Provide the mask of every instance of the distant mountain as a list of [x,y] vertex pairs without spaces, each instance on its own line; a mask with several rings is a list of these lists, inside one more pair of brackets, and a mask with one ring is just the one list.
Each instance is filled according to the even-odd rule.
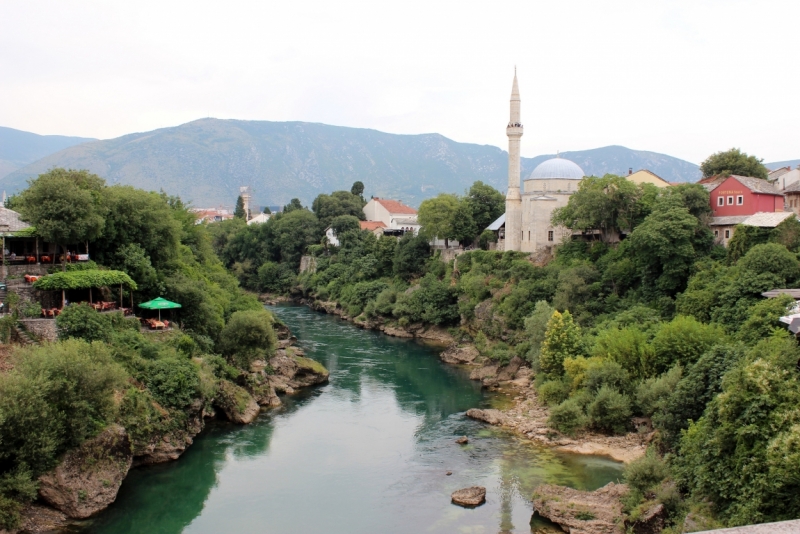
[[[240,186],[252,186],[254,204],[266,205],[285,204],[294,196],[309,204],[318,193],[349,188],[357,179],[365,183],[365,194],[400,199],[413,205],[441,192],[462,193],[477,179],[504,191],[507,183],[507,153],[497,147],[455,142],[438,134],[398,135],[369,130],[310,123],[202,119],[178,126],[70,147],[43,158],[1,179],[0,186],[10,193],[25,188],[26,179],[44,172],[53,167],[84,168],[104,177],[110,184],[121,183],[176,194],[198,206],[233,205]],[[666,155],[612,146],[587,151],[569,152],[560,155],[578,163],[588,174],[627,173],[628,169],[648,168],[669,181],[695,181],[699,176],[698,166]],[[528,176],[537,164],[550,156],[522,160],[523,177]]]
[[767,163],[763,164],[770,170],[775,170],[784,167],[789,166],[793,168],[797,168],[800,164],[800,159],[796,159],[794,160],[789,160],[777,162]]
[[95,139],[54,135],[41,135],[0,126],[0,179],[12,172],[38,160],[63,149],[87,142],[94,141]]

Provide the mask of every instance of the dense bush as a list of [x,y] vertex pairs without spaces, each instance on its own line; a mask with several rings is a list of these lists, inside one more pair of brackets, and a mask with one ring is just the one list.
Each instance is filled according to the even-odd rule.
[[576,431],[585,427],[589,423],[589,419],[584,412],[584,408],[579,399],[571,398],[552,408],[548,420],[548,425],[555,429],[567,434],[572,435]]
[[255,360],[263,359],[271,355],[277,342],[275,333],[272,326],[273,320],[271,314],[264,309],[235,312],[222,330],[220,337],[220,349],[232,364],[249,371],[250,364]]
[[182,358],[163,358],[151,362],[147,362],[139,373],[139,377],[160,404],[167,407],[181,409],[187,407],[198,395],[199,379],[197,366],[189,360]]
[[630,426],[630,419],[632,412],[630,398],[607,386],[603,386],[599,390],[594,398],[587,408],[587,412],[589,416],[591,425],[596,429],[612,433],[621,434],[627,431]]

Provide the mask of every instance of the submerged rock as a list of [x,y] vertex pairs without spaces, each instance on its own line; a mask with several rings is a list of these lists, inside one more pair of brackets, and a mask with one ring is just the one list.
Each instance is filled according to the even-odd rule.
[[481,505],[485,502],[486,489],[484,487],[475,486],[455,491],[451,496],[452,503],[466,507],[473,507]]
[[623,484],[612,483],[592,492],[582,491],[555,485],[542,485],[537,488],[533,498],[535,513],[557,524],[564,530],[573,534],[621,534],[625,532],[621,499],[628,491],[628,487]]
[[69,517],[77,519],[87,518],[104,509],[115,500],[120,486],[132,464],[133,458],[130,439],[125,429],[118,425],[111,425],[98,435],[65,454],[60,463],[56,468],[40,477],[39,495],[46,502]]
[[470,443],[469,442],[469,439],[465,436],[463,436],[454,441],[456,443],[461,445]]
[[506,418],[505,414],[499,410],[495,409],[471,409],[466,412],[466,416],[492,425],[500,425],[504,423]]
[[479,355],[478,349],[471,345],[461,347],[457,346],[451,346],[440,354],[440,358],[446,363],[451,364],[471,364]]

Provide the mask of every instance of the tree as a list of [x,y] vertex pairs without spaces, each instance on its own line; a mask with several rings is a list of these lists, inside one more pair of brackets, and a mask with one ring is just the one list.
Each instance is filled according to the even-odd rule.
[[244,208],[244,201],[241,195],[237,197],[235,210],[234,213],[234,218],[243,219],[247,219],[247,215]]
[[439,238],[445,240],[445,246],[448,246],[448,239],[452,236],[453,230],[453,221],[455,213],[459,205],[459,201],[457,195],[442,193],[436,197],[423,201],[420,206],[418,212],[418,220],[421,226],[420,234],[428,239]]
[[357,196],[363,199],[364,186],[363,182],[359,181],[357,181],[352,184],[351,191],[350,191],[352,195]]
[[480,234],[493,222],[505,212],[505,199],[504,195],[489,185],[485,184],[481,181],[475,181],[467,193],[465,200],[471,209],[472,218],[476,227],[476,234]]
[[249,370],[251,363],[257,359],[263,359],[271,355],[277,342],[273,327],[272,328],[273,319],[270,313],[265,310],[254,310],[238,311],[232,314],[228,322],[220,334],[220,348],[222,352],[229,360],[233,364],[242,369]]
[[269,207],[270,206],[264,206],[263,211],[264,214],[270,214],[272,213]]
[[544,340],[541,345],[539,357],[539,369],[545,374],[559,376],[564,374],[563,362],[567,358],[574,358],[583,354],[583,349],[580,328],[573,320],[568,310],[562,314],[556,310],[548,322]]
[[634,229],[649,212],[657,190],[650,183],[639,186],[621,176],[607,174],[601,178],[589,177],[581,181],[577,192],[570,197],[567,205],[554,211],[551,220],[554,225],[566,227],[573,230],[600,230],[603,241],[618,241],[621,229]]
[[332,219],[330,226],[338,237],[349,231],[356,231],[360,230],[359,218],[351,215],[341,215]]
[[[67,245],[82,243],[96,239],[101,235],[105,221],[105,209],[102,203],[102,195],[106,185],[103,179],[84,170],[79,171],[56,168],[31,181],[28,188],[21,193],[19,206],[23,219],[35,226],[38,234],[46,240],[59,245],[65,250]],[[66,261],[62,267],[66,270]]]
[[730,150],[718,152],[708,157],[700,166],[704,178],[720,175],[725,176],[736,175],[754,177],[764,179],[768,179],[768,169],[762,164],[763,160],[740,151],[738,148],[731,148]]
[[282,212],[286,213],[297,210],[304,209],[299,199],[293,198],[288,204],[284,206]]
[[270,259],[288,263],[296,270],[299,266],[301,257],[305,252],[308,246],[319,242],[319,224],[315,215],[310,211],[302,209],[282,213],[271,218],[265,225],[265,236]]
[[453,214],[452,229],[451,233],[449,237],[458,241],[462,246],[466,247],[474,243],[479,232],[479,229],[475,222],[471,205],[466,199],[460,199],[458,206]]
[[407,233],[398,241],[394,260],[393,269],[395,275],[407,281],[422,273],[430,256],[430,246],[427,239],[421,236],[415,236],[411,233]]
[[321,230],[327,228],[336,217],[347,215],[354,217],[359,220],[364,220],[365,216],[363,212],[363,203],[360,197],[346,191],[335,191],[331,195],[323,194],[318,195],[313,202],[312,206],[312,210],[319,220]]

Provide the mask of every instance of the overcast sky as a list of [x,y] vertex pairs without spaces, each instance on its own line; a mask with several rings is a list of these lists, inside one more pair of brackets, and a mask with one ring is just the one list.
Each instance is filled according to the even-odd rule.
[[525,135],[521,141],[523,156],[620,144],[631,148],[658,151],[698,163],[711,153],[735,146],[770,161],[800,158],[797,130],[800,123],[800,46],[797,39],[800,4],[797,0],[585,1],[298,1],[68,1],[0,0],[0,125],[38,133],[107,138],[174,125],[205,117],[282,121],[300,120],[410,134],[436,132],[458,141],[507,147],[505,128],[514,65],[518,70]]

